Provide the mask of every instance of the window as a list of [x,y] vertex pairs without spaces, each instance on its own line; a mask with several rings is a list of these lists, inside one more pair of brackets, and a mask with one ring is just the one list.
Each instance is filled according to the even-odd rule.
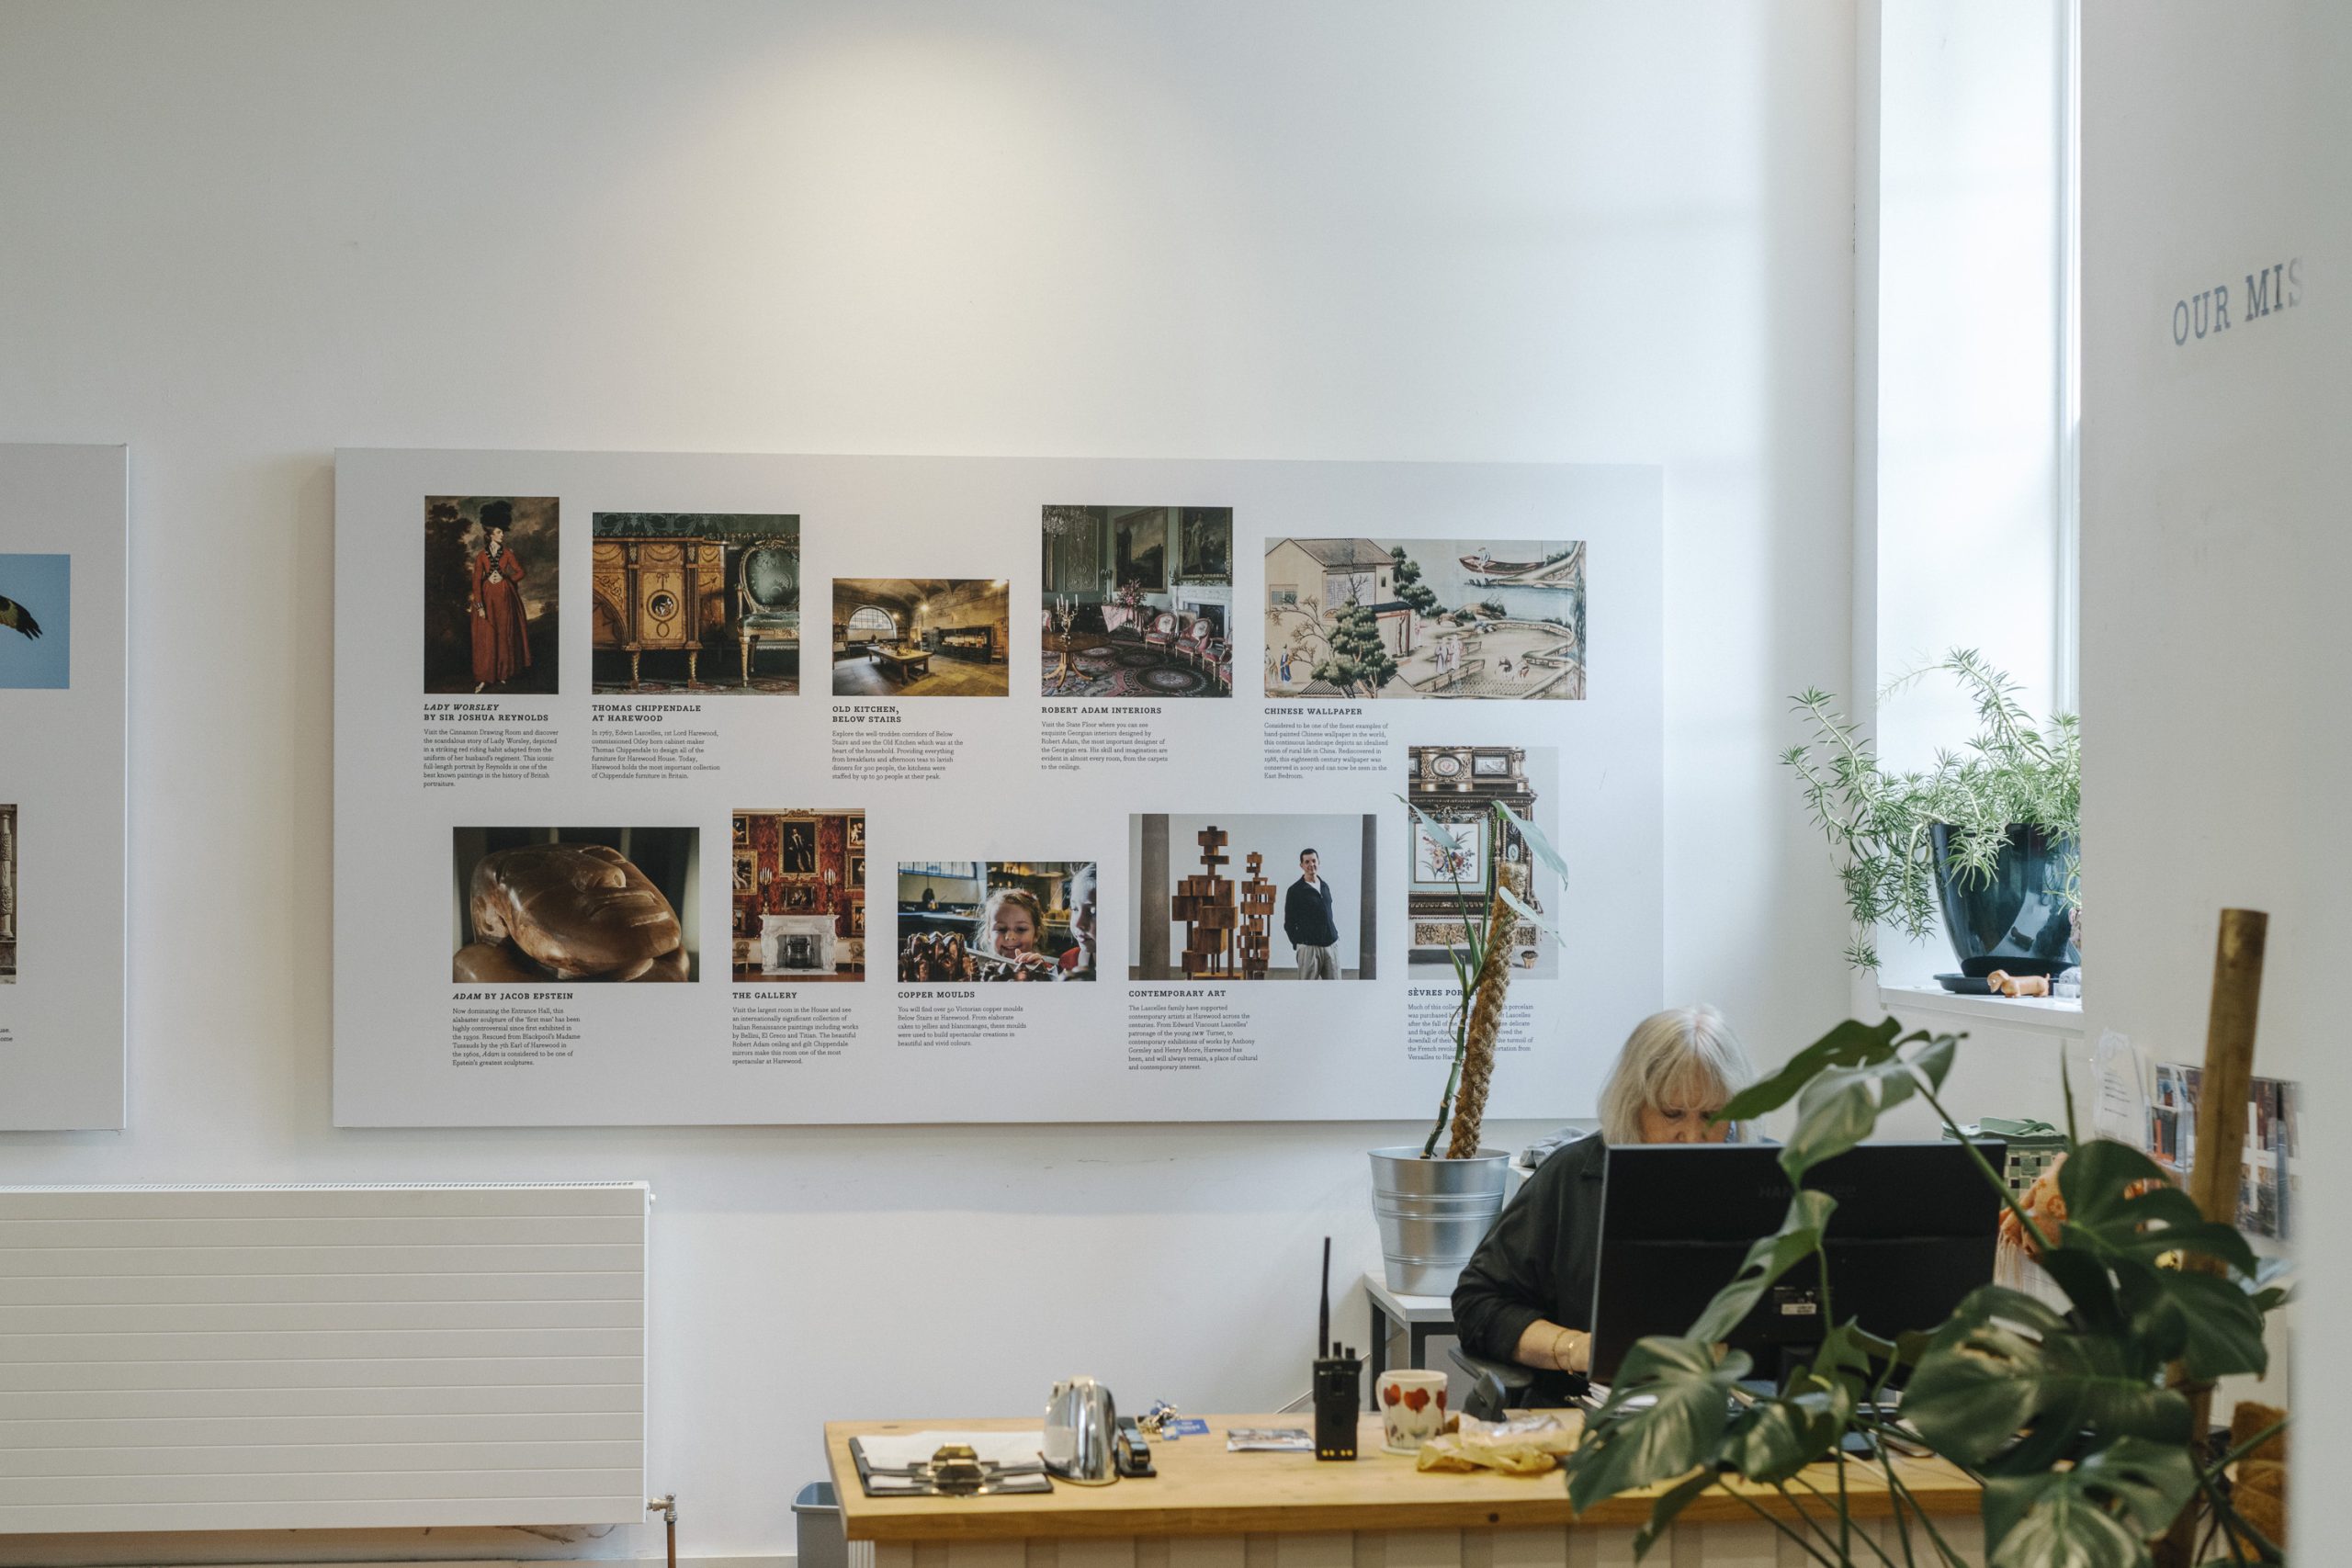
[[897,634],[896,620],[888,614],[876,606],[860,606],[854,612],[847,624],[848,636],[853,639],[870,638],[893,639]]

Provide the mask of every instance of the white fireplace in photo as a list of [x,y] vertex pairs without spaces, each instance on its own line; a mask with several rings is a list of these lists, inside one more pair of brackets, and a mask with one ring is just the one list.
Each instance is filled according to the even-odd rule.
[[775,975],[831,975],[835,966],[834,918],[829,914],[763,915],[760,942],[762,973]]

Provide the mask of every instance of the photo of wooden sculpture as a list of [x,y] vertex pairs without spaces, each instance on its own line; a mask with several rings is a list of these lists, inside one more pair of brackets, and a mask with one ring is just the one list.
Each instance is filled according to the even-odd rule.
[[559,521],[555,497],[426,497],[424,691],[430,694],[548,695],[558,691]]
[[1238,883],[1219,874],[1231,858],[1221,852],[1230,837],[1223,829],[1209,827],[1195,834],[1203,872],[1184,877],[1179,884],[1171,908],[1175,918],[1186,925],[1186,944],[1182,953],[1185,977],[1196,979],[1219,977],[1263,980],[1268,976],[1271,942],[1269,928],[1276,899],[1276,886],[1263,876],[1264,855],[1254,850],[1246,855],[1247,880]]
[[71,557],[65,554],[0,554],[0,689],[63,689],[70,686]]
[[1154,813],[1130,817],[1129,979],[1148,982],[1338,981],[1375,978],[1378,965],[1377,818],[1364,814],[1178,816]]
[[1185,925],[1186,944],[1182,955],[1186,978],[1228,977],[1233,974],[1232,953],[1238,918],[1233,882],[1220,874],[1231,858],[1222,852],[1230,837],[1226,830],[1213,826],[1196,832],[1201,872],[1185,876],[1178,885],[1171,906],[1172,916]]
[[548,983],[683,981],[695,979],[695,956],[689,922],[678,911],[694,907],[685,891],[693,880],[695,829],[458,829],[453,833],[462,939],[453,960],[453,980],[469,985],[541,985]]

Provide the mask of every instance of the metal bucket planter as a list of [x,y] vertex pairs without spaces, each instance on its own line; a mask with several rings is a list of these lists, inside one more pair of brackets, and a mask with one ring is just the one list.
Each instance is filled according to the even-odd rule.
[[1374,1210],[1380,1229],[1387,1288],[1403,1294],[1443,1296],[1451,1295],[1462,1269],[1498,1217],[1505,1201],[1510,1157],[1505,1152],[1483,1151],[1469,1158],[1422,1158],[1418,1145],[1371,1150]]

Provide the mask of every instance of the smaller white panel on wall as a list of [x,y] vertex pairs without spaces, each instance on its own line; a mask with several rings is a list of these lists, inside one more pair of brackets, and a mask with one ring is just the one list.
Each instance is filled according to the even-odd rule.
[[127,452],[119,446],[0,446],[0,1130],[120,1129],[124,1116]]
[[424,1187],[0,1188],[0,1533],[634,1523],[643,1514],[646,1188],[640,1183]]

